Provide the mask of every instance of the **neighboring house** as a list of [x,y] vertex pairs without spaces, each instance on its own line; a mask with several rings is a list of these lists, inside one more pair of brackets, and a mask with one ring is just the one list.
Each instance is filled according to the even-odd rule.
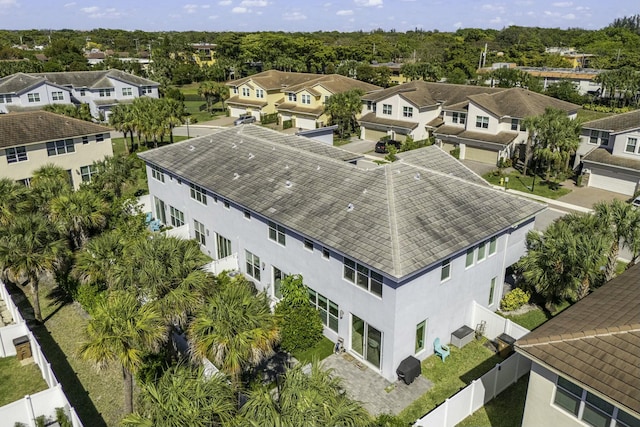
[[232,118],[251,113],[259,122],[263,114],[278,114],[281,121],[291,120],[292,127],[303,129],[313,129],[327,125],[328,118],[324,114],[324,104],[331,95],[356,88],[362,89],[365,93],[381,89],[379,87],[337,74],[324,75],[286,72],[275,70],[269,70],[245,78],[227,82],[231,92],[231,97],[226,101]]
[[110,70],[41,73],[17,73],[0,79],[0,113],[33,109],[40,109],[45,105],[58,103],[63,104],[76,104],[85,103],[89,104],[92,116],[97,119],[107,121],[111,108],[115,105],[121,103],[131,103],[136,97],[145,96],[157,98],[159,83],[115,69]]
[[255,125],[245,125],[138,154],[146,162],[149,188],[156,217],[169,226],[188,228],[188,235],[200,242],[202,250],[222,264],[231,259],[244,274],[276,301],[280,296],[280,282],[287,274],[302,274],[312,303],[323,319],[325,335],[334,342],[341,340],[346,350],[364,364],[392,381],[399,363],[410,355],[422,359],[432,354],[435,337],[447,342],[452,332],[463,325],[475,302],[494,311],[501,300],[505,269],[524,255],[526,235],[545,206],[495,189],[435,145],[401,154],[400,161],[365,170],[354,165],[358,155],[311,139],[284,134]]
[[216,61],[215,57],[215,53],[217,46],[216,44],[204,43],[191,43],[191,47],[196,51],[192,56],[193,61],[201,67],[204,66],[210,66],[214,65]]
[[359,121],[361,126],[361,138],[376,141],[383,137],[388,136],[392,139],[403,141],[410,135],[414,140],[423,140],[430,136],[433,129],[442,124],[442,114],[444,106],[465,101],[469,95],[504,90],[500,89],[476,86],[428,82],[417,80],[389,88],[363,96],[363,107],[362,116]]
[[0,177],[6,177],[24,184],[28,186],[34,170],[47,164],[54,164],[66,170],[74,187],[78,188],[81,182],[90,181],[92,175],[96,172],[93,163],[113,154],[110,136],[111,129],[97,124],[44,111],[32,111],[30,112],[17,112],[0,115]]
[[590,186],[632,196],[640,190],[640,110],[629,112],[586,122],[582,124],[581,142],[576,157],[576,166],[582,161],[583,182]]
[[521,88],[509,88],[500,91],[483,93],[468,96],[466,101],[455,104],[448,104],[443,107],[443,124],[434,131],[435,140],[445,151],[449,152],[454,149],[459,149],[459,158],[495,165],[502,159],[509,159],[518,156],[520,147],[525,145],[529,134],[522,123],[526,118],[542,115],[547,107],[564,111],[570,119],[575,119],[580,106]]
[[640,425],[640,265],[636,265],[623,273],[516,342],[516,351],[532,361],[522,427],[552,426],[568,427],[588,425],[598,427],[628,427]]
[[410,79],[403,75],[401,71],[403,64],[401,63],[390,62],[386,63],[379,63],[375,62],[371,64],[371,67],[376,68],[384,67],[390,69],[390,75],[389,79],[390,83],[398,85],[401,84],[406,83],[410,81]]

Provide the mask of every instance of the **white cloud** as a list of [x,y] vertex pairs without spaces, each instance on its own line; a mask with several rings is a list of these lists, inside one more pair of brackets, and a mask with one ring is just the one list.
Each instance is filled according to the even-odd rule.
[[493,24],[498,24],[502,22],[502,21],[501,17],[497,16],[499,17],[496,17],[490,20],[489,22]]
[[192,4],[187,4],[183,6],[183,8],[187,13],[191,14],[196,12],[198,8],[198,5]]
[[346,16],[353,15],[353,10],[338,10],[336,13],[336,15],[341,16]]
[[212,15],[208,17],[208,19],[213,20],[219,19],[217,18],[220,16],[216,15]]
[[0,7],[3,8],[9,8],[15,6],[19,6],[19,5],[16,0],[0,0]]
[[218,5],[223,6],[227,6],[231,4],[233,2],[230,0],[222,0],[218,2]]
[[366,7],[374,7],[372,6],[382,7],[383,3],[383,0],[354,0],[357,6]]
[[505,12],[505,8],[503,5],[495,4],[483,4],[481,8],[485,10],[494,11],[499,13],[503,13]]
[[462,22],[459,21],[455,23],[454,22],[453,27],[457,29],[462,28]]
[[563,2],[556,2],[551,4],[555,7],[571,7],[573,4],[573,2],[565,1]]
[[572,13],[570,13],[562,16],[563,19],[569,20],[573,20],[577,19],[576,15]]
[[99,7],[95,6],[90,6],[92,7],[85,7],[80,9],[81,11],[89,14],[93,13],[97,13],[95,12],[99,11]]
[[209,9],[210,7],[211,6],[207,4],[205,5],[201,5],[201,8],[204,9]]
[[230,11],[233,13],[242,14],[251,12],[245,7],[235,7]]
[[285,20],[292,21],[306,20],[307,16],[299,12],[290,12],[292,13],[287,13],[283,14],[282,18]]
[[241,6],[248,7],[266,7],[269,3],[265,0],[244,0],[241,2]]
[[75,2],[72,2],[64,4],[65,9],[66,8],[74,6],[78,3]]

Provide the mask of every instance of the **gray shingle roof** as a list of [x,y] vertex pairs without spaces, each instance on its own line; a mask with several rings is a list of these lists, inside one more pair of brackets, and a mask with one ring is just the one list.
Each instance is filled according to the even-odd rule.
[[25,73],[17,73],[4,77],[0,79],[0,93],[6,94],[17,93],[22,91],[27,88],[31,87],[41,82],[44,79],[37,77],[35,77]]
[[[245,125],[138,154],[142,159],[178,175],[238,204],[334,249],[392,277],[401,278],[434,264],[540,212],[546,206],[510,195],[481,184],[467,181],[450,174],[398,162],[367,170],[318,154],[321,150],[332,154],[338,149],[306,138],[286,135],[252,125]],[[320,146],[314,153],[307,151],[312,147]]]
[[469,100],[473,103],[483,108],[498,117],[508,116],[521,119],[535,116],[542,115],[547,107],[558,109],[568,113],[575,112],[581,107],[577,105],[551,97],[533,92],[522,88],[510,88],[505,90],[491,94],[487,93],[469,96]]
[[23,145],[40,142],[111,132],[112,129],[86,121],[73,118],[44,111],[34,111],[30,112],[15,112],[0,115],[0,147],[9,147]]
[[64,86],[95,88],[113,87],[106,85],[103,80],[107,77],[111,77],[136,86],[159,86],[159,83],[118,70],[114,69],[109,70],[89,71],[61,72],[41,73],[30,73],[31,76],[45,78],[49,81]]
[[306,73],[286,72],[275,70],[268,70],[263,72],[240,79],[229,81],[226,84],[230,86],[238,86],[251,81],[268,91],[276,90],[280,90],[287,87],[312,80],[318,78],[317,74]]
[[586,155],[582,160],[583,162],[590,163],[596,163],[609,165],[637,171],[640,171],[640,160],[612,155],[606,148],[596,148]]
[[640,128],[640,110],[635,110],[633,111],[621,114],[617,114],[607,117],[583,123],[582,128],[585,129],[589,129],[602,130],[614,133],[636,129]]
[[390,119],[383,117],[378,116],[373,112],[365,115],[358,121],[362,124],[373,125],[379,125],[385,127],[390,126],[412,130],[418,127],[418,123],[409,121]]
[[495,134],[466,130],[462,127],[450,125],[445,125],[438,128],[434,131],[434,136],[449,140],[451,140],[446,137],[455,136],[456,138],[474,141],[484,142],[506,146],[515,140],[518,136],[518,132],[505,131]]
[[480,176],[437,146],[433,145],[427,147],[398,153],[397,156],[400,160],[408,164],[424,169],[436,171],[482,185],[489,186],[489,183]]

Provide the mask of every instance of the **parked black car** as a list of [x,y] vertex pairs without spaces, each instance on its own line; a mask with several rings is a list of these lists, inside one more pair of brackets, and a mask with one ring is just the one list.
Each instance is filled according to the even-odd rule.
[[401,142],[400,141],[392,140],[381,140],[376,143],[375,148],[375,152],[378,153],[388,153],[388,145],[392,145],[396,147],[395,148],[399,150],[401,146]]
[[234,125],[237,126],[243,124],[252,123],[256,122],[256,118],[254,116],[250,115],[243,115],[234,121]]

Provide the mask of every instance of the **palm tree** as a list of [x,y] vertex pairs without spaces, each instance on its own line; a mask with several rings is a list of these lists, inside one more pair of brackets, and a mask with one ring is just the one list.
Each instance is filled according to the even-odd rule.
[[131,105],[123,104],[117,104],[112,109],[109,118],[109,123],[118,131],[124,134],[125,149],[127,154],[130,154],[130,149],[126,142],[128,133],[129,134],[132,148],[133,147],[134,127],[134,123],[132,119],[132,110]]
[[174,427],[209,427],[229,425],[235,414],[236,407],[233,392],[228,384],[227,378],[221,373],[214,374],[211,378],[206,378],[202,368],[195,368],[185,365],[177,365],[168,369],[157,382],[144,383],[140,385],[139,408],[136,412],[126,417],[121,423],[126,427],[151,427],[155,426]]
[[362,108],[361,99],[363,92],[358,89],[353,89],[348,91],[335,94],[329,97],[325,105],[325,113],[330,116],[330,123],[338,126],[338,132],[342,138],[357,130],[358,126],[356,116],[360,113]]
[[268,299],[265,293],[256,294],[253,285],[242,276],[237,276],[230,280],[223,274],[215,291],[195,313],[187,333],[193,358],[198,361],[205,357],[226,373],[231,376],[234,387],[239,389],[241,373],[249,367],[257,364],[272,353],[275,346],[279,339],[279,333],[275,316],[271,312]]
[[9,225],[17,216],[30,211],[33,205],[29,188],[8,178],[0,178],[0,227]]
[[126,291],[111,291],[106,299],[98,301],[93,312],[93,317],[86,326],[86,341],[80,346],[79,353],[85,359],[94,362],[99,369],[115,362],[121,366],[124,380],[125,414],[130,414],[133,410],[133,375],[141,366],[143,362],[143,357],[147,352],[156,350],[166,335],[166,328],[159,310],[152,303],[142,304],[134,294]]
[[610,202],[599,202],[594,205],[595,215],[605,227],[610,235],[611,241],[606,269],[605,280],[608,281],[615,277],[616,264],[621,244],[633,250],[635,259],[637,250],[640,245],[640,212],[629,204],[620,200],[614,200]]
[[322,370],[319,362],[313,361],[310,374],[305,373],[300,364],[287,371],[276,393],[263,386],[249,392],[249,398],[247,402],[241,409],[242,420],[240,425],[256,426],[370,426],[372,421],[366,410],[357,402],[351,399],[343,392],[339,378],[332,376],[331,370]]
[[81,249],[75,253],[75,261],[73,269],[73,275],[82,283],[91,284],[95,284],[100,288],[109,288],[114,282],[113,274],[116,264],[122,262],[124,258],[125,248],[129,242],[127,234],[117,229],[104,232],[88,241]]
[[209,112],[211,112],[211,108],[213,104],[213,101],[216,95],[216,91],[215,82],[211,81],[205,81],[199,84],[198,91],[198,95],[204,98],[206,102],[207,110]]
[[87,241],[91,232],[102,229],[106,224],[109,206],[98,194],[87,188],[82,188],[77,191],[61,195],[51,200],[50,205],[50,218],[53,223],[56,224],[62,234],[68,236],[74,250],[83,246]]
[[49,202],[54,198],[72,191],[72,186],[70,173],[57,165],[51,164],[47,164],[34,171],[31,181],[31,188],[33,192],[36,204],[45,213],[48,209]]
[[66,242],[46,220],[40,213],[30,213],[18,216],[5,228],[0,228],[0,270],[5,274],[10,272],[15,278],[26,277],[30,287],[33,298],[34,315],[37,321],[42,321],[39,297],[39,284],[41,275],[52,272],[64,259],[67,255],[68,250]]
[[93,176],[91,182],[87,184],[96,191],[101,193],[107,200],[114,200],[124,196],[133,196],[135,191],[137,182],[144,174],[144,170],[139,166],[139,161],[130,156],[118,155],[120,156],[107,157],[102,160],[94,162],[97,174]]
[[185,110],[184,103],[175,99],[163,98],[161,106],[163,124],[169,129],[170,141],[172,143],[174,142],[173,137],[173,129],[177,126],[182,125],[185,114]]

